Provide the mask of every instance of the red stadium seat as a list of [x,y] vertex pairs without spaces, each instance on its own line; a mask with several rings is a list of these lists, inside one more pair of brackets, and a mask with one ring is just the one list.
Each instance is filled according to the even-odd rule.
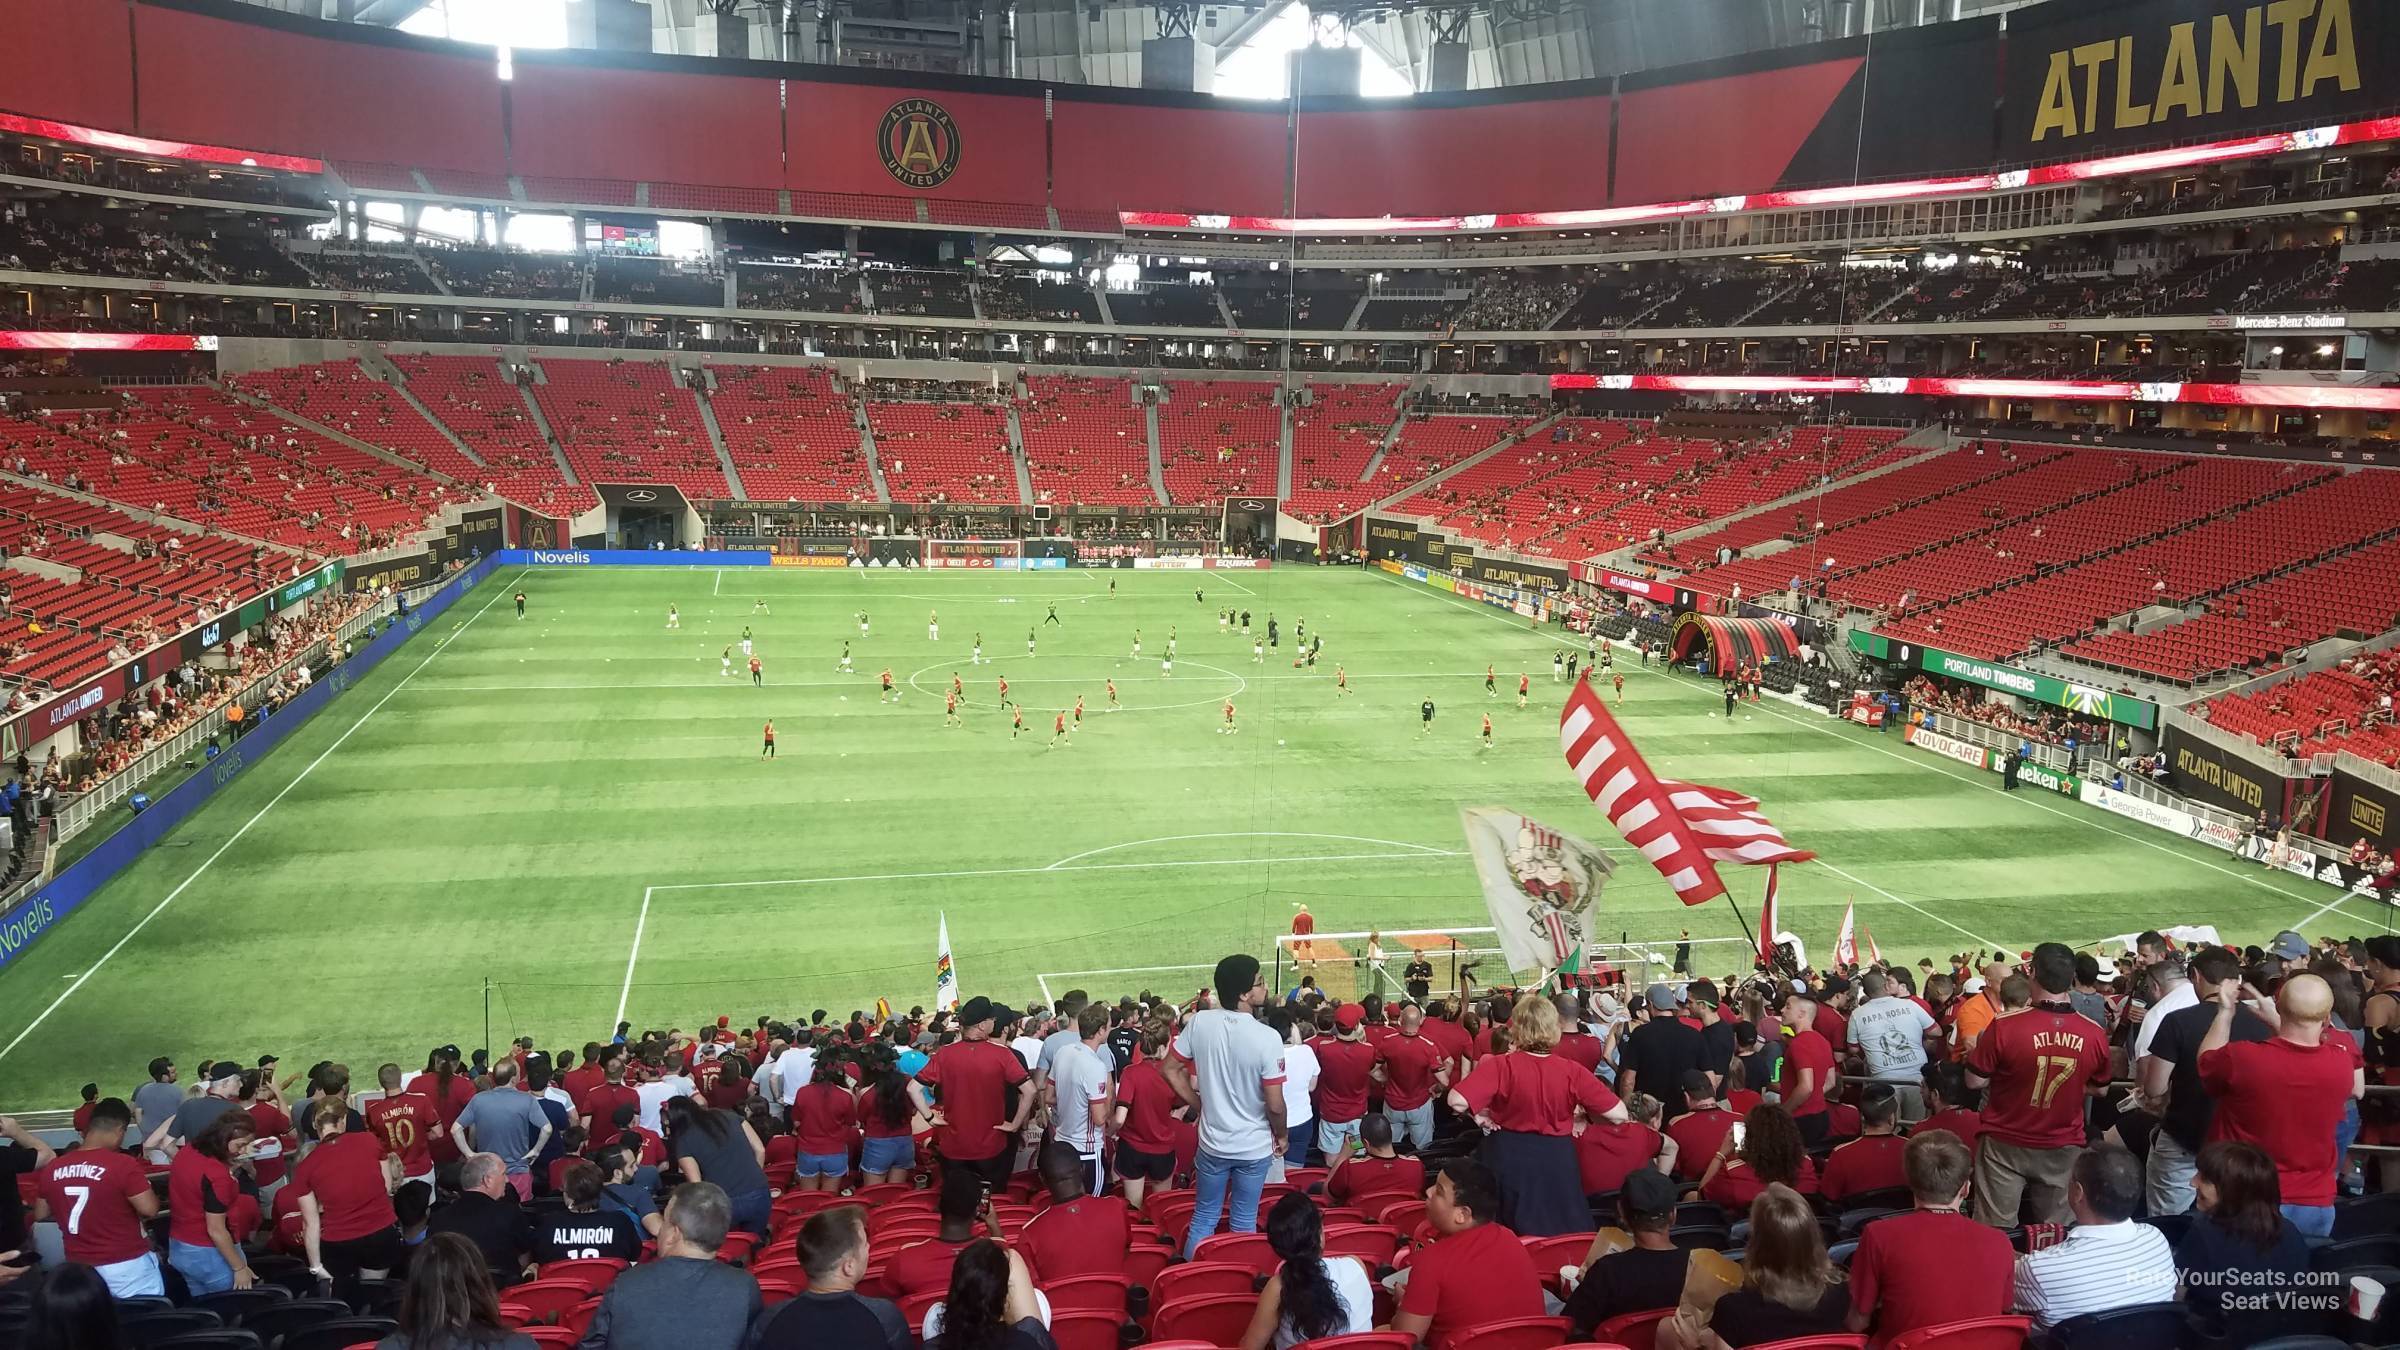
[[1119,1350],[1124,1322],[1121,1314],[1095,1310],[1059,1310],[1054,1303],[1049,1330],[1060,1350]]
[[1164,1307],[1167,1303],[1207,1294],[1253,1294],[1257,1288],[1257,1275],[1253,1268],[1243,1264],[1210,1262],[1195,1262],[1167,1267],[1149,1284],[1151,1305],[1154,1309]]
[[557,1316],[590,1298],[592,1292],[582,1281],[570,1279],[539,1279],[512,1286],[507,1291],[507,1302],[526,1308],[536,1323],[556,1320]]
[[1886,1350],[2020,1350],[2030,1330],[2030,1319],[2016,1316],[1996,1316],[1947,1323],[1919,1328],[1894,1337],[1886,1343]]
[[530,1338],[540,1350],[572,1350],[581,1338],[581,1333],[560,1327],[536,1325],[522,1329],[522,1333]]
[[1255,1293],[1206,1294],[1180,1299],[1159,1308],[1152,1325],[1152,1335],[1162,1340],[1196,1339],[1213,1346],[1231,1346],[1236,1344],[1247,1329],[1258,1301]]
[[1415,1350],[1417,1339],[1411,1334],[1387,1331],[1366,1332],[1314,1339],[1298,1343],[1292,1350]]
[[595,1296],[559,1314],[556,1325],[579,1336],[587,1330],[602,1301],[601,1297]]
[[1461,1329],[1451,1339],[1452,1350],[1553,1350],[1564,1343],[1571,1325],[1565,1318],[1529,1317],[1504,1320]]
[[1658,1325],[1674,1314],[1675,1308],[1661,1309],[1623,1314],[1606,1320],[1594,1332],[1601,1342],[1623,1345],[1630,1350],[1653,1350]]
[[945,1301],[948,1292],[944,1290],[930,1290],[906,1296],[897,1301],[899,1308],[911,1329],[922,1334],[927,1313],[935,1304]]
[[1328,1225],[1324,1230],[1323,1249],[1326,1256],[1352,1256],[1364,1261],[1370,1270],[1390,1264],[1405,1239],[1397,1230],[1381,1225]]
[[1831,1334],[1787,1339],[1757,1346],[1754,1350],[1865,1350],[1869,1339],[1863,1335],[1850,1335]]
[[1256,1233],[1224,1233],[1205,1238],[1194,1251],[1194,1260],[1204,1262],[1232,1263],[1246,1266],[1260,1274],[1271,1274],[1281,1266],[1281,1260],[1264,1234]]
[[603,1292],[629,1264],[621,1259],[609,1258],[578,1258],[551,1262],[539,1267],[538,1278],[542,1280],[565,1280],[579,1283],[591,1293]]
[[1054,1311],[1099,1311],[1115,1314],[1121,1319],[1125,1311],[1131,1281],[1126,1275],[1088,1274],[1044,1283],[1041,1288]]

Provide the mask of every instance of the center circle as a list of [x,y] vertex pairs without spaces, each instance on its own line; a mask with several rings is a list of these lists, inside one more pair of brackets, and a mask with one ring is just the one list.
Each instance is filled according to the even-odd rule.
[[[1242,696],[1248,687],[1246,678],[1233,671],[1207,663],[1178,658],[1177,666],[1212,672],[1233,680],[1233,691],[1174,703],[1126,705],[1125,711],[1161,711],[1220,705],[1225,699]],[[1100,689],[1104,680],[1112,677],[1112,672],[1106,671],[1088,678],[1080,676],[1055,677],[1042,675],[1010,676],[1012,687],[1073,684],[1081,687],[1081,692],[1090,693]],[[958,671],[963,681],[966,671],[946,662],[920,668],[906,677],[907,688],[937,699],[946,691],[946,683],[929,688],[919,682],[924,674],[936,671]],[[1151,674],[1118,677],[1120,685],[1176,685],[1182,681]],[[998,678],[998,662],[988,661],[982,666],[966,668],[979,672],[987,690],[993,687],[987,682]],[[1056,657],[1061,663],[1112,659],[1116,664],[1138,664],[1131,658]],[[996,709],[995,703],[970,697],[962,699],[962,707]],[[1087,713],[1096,714],[1105,708],[1095,709],[1087,703]],[[1072,707],[1071,697],[1061,705]],[[970,695],[976,687],[969,682]]]

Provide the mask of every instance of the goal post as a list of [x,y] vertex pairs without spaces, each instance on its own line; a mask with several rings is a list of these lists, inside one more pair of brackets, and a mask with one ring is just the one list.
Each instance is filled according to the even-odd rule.
[[[1497,929],[1487,927],[1331,932],[1276,936],[1271,988],[1279,1000],[1307,978],[1330,999],[1352,1001],[1372,993],[1391,999],[1406,996],[1405,968],[1420,955],[1434,967],[1428,995],[1439,999],[1457,994],[1465,975],[1476,989],[1518,986],[1536,973],[1512,971],[1497,940]],[[1688,940],[1635,941],[1587,942],[1577,969],[1553,977],[1558,985],[1583,988],[1625,986],[1636,992],[1661,982],[1678,988],[1709,973],[1712,963],[1728,959],[1726,948],[1740,948],[1734,959],[1747,955],[1748,943],[1740,938],[1690,939],[1686,970],[1676,970],[1676,948]]]

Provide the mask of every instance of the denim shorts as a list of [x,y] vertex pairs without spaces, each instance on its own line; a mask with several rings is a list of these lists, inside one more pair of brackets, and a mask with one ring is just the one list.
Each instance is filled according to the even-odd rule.
[[899,1169],[913,1168],[916,1160],[916,1151],[913,1138],[907,1136],[889,1137],[868,1136],[863,1140],[861,1167],[862,1172],[880,1174]]
[[800,1177],[839,1176],[846,1174],[850,1167],[847,1153],[821,1154],[800,1153],[797,1157],[795,1174]]

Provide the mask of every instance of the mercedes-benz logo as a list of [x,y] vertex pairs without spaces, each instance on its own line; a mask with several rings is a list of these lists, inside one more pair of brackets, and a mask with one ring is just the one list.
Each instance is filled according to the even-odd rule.
[[630,502],[651,502],[658,500],[658,495],[655,491],[648,489],[633,489],[626,494],[626,500]]

